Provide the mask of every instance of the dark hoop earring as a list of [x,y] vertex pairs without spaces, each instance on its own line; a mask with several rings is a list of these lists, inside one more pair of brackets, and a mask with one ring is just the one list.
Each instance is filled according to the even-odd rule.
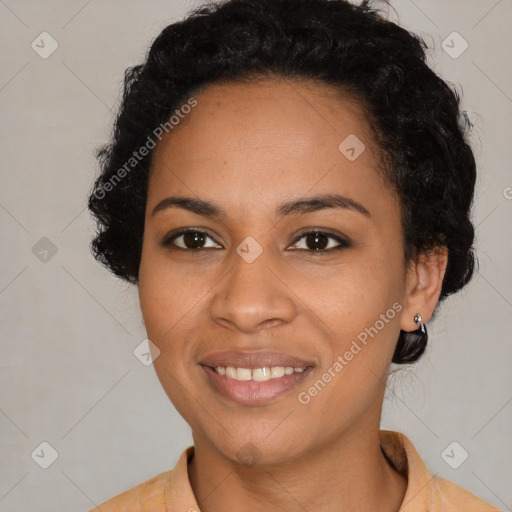
[[424,352],[426,348],[428,340],[428,335],[426,326],[422,321],[421,314],[418,313],[414,318],[415,323],[418,324],[418,329],[413,332],[408,332],[401,330],[400,333],[392,360],[393,363],[400,364],[405,364],[412,363],[418,360]]

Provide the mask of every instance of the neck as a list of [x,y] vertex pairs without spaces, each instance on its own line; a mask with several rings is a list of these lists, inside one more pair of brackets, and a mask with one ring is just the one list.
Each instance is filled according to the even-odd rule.
[[276,509],[284,512],[305,510],[345,512],[379,510],[383,512],[398,512],[407,486],[407,479],[392,468],[380,449],[378,425],[355,432],[348,432],[340,438],[321,447],[316,446],[314,451],[302,453],[292,460],[283,464],[243,466],[223,456],[204,440],[194,435],[195,454],[189,466],[189,478],[201,512],[218,512],[229,510],[260,512]]

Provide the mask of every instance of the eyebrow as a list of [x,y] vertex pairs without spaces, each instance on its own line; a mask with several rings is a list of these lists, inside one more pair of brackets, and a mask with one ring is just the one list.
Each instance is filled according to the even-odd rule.
[[[281,218],[291,215],[301,215],[326,209],[340,209],[356,211],[370,218],[371,216],[370,212],[360,203],[346,196],[338,194],[325,194],[322,195],[294,200],[279,205],[276,211],[277,218]],[[225,219],[227,216],[226,211],[221,207],[212,202],[192,197],[180,196],[171,196],[160,201],[154,208],[151,214],[152,217],[157,213],[166,209],[175,207],[189,211],[198,215],[218,219]]]

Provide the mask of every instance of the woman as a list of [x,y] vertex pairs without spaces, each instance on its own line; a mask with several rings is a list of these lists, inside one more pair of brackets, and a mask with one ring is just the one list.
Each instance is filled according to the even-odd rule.
[[124,95],[112,142],[100,151],[102,170],[88,203],[99,224],[93,254],[116,275],[137,285],[155,369],[170,400],[191,427],[195,445],[186,449],[175,468],[120,494],[97,508],[104,511],[334,510],[339,511],[493,511],[498,510],[457,485],[432,475],[405,434],[378,429],[390,363],[414,363],[426,349],[427,325],[440,301],[464,287],[473,274],[473,227],[469,218],[475,183],[475,159],[466,141],[468,122],[460,112],[458,96],[425,64],[424,43],[416,36],[380,17],[367,1],[358,7],[342,0],[233,0],[203,7],[162,31],[152,45],[145,62],[127,71]]

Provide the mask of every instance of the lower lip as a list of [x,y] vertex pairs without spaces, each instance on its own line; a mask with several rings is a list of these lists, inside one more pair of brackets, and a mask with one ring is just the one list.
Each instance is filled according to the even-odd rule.
[[249,381],[239,381],[219,374],[214,370],[207,366],[202,366],[213,388],[222,395],[240,404],[247,405],[260,405],[268,403],[296,388],[309,374],[313,367],[308,367],[302,372],[294,372],[293,374],[260,382],[251,380]]

